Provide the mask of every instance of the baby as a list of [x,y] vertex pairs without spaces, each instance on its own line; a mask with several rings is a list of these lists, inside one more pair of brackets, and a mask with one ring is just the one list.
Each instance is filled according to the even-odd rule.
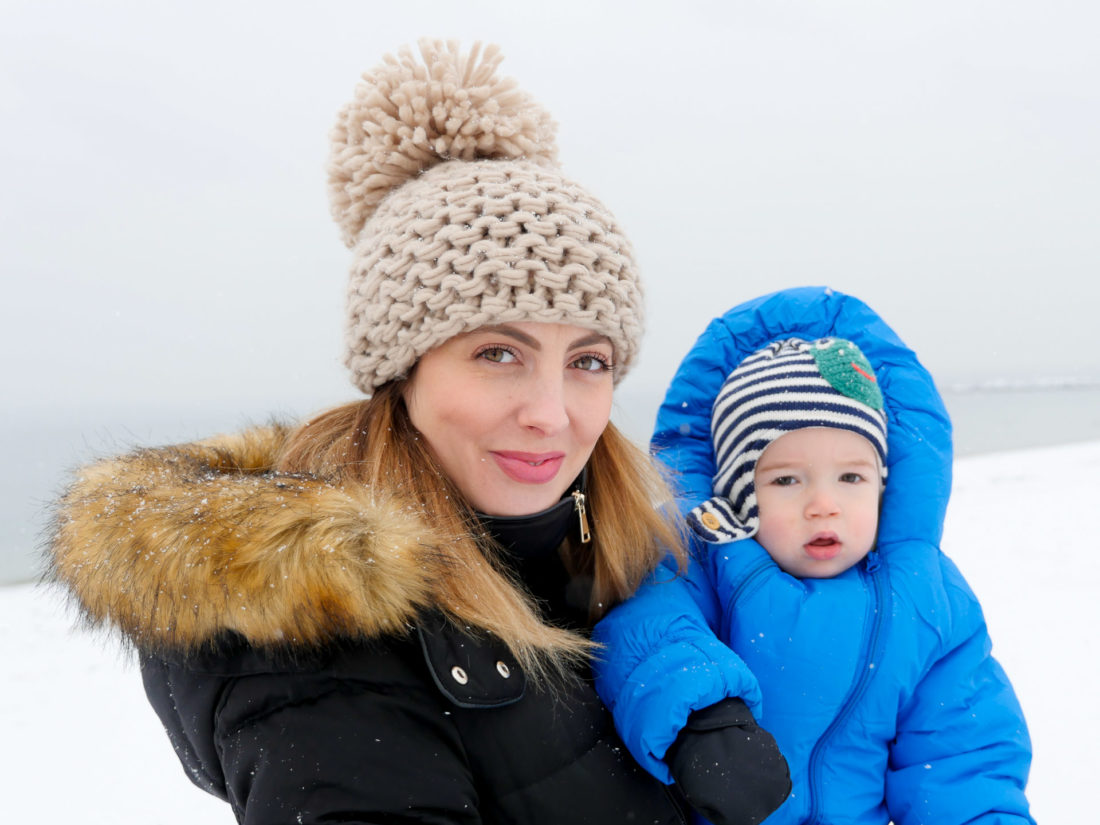
[[634,756],[657,777],[677,784],[695,809],[718,823],[759,822],[743,787],[755,756],[746,745],[772,734],[790,768],[792,790],[767,823],[1032,823],[1024,790],[1030,762],[1030,744],[1021,710],[1006,676],[995,661],[979,604],[957,570],[938,548],[951,468],[949,426],[931,377],[888,327],[865,304],[831,291],[806,289],[778,293],[737,308],[714,322],[682,364],[663,406],[653,446],[670,466],[681,471],[694,559],[686,577],[659,574],[597,626],[596,638],[608,648],[596,672],[598,688]]

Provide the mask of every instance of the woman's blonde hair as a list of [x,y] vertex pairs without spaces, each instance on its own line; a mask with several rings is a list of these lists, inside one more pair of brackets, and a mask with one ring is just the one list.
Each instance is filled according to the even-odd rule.
[[[424,440],[409,419],[402,393],[405,381],[393,381],[377,389],[371,398],[329,409],[297,429],[288,439],[276,468],[281,472],[314,474],[346,484],[359,483],[397,495],[407,505],[419,508],[443,534],[455,537],[446,548],[451,572],[436,584],[439,607],[454,620],[486,630],[503,640],[532,677],[538,679],[590,654],[595,646],[585,636],[544,623],[532,599],[500,561],[497,549],[477,526],[473,513],[452,481],[443,473]],[[587,498],[592,542],[566,541],[562,558],[572,575],[590,576],[593,583],[589,611],[593,622],[632,593],[665,553],[671,552],[683,563],[683,533],[673,508],[657,508],[672,498],[668,487],[652,459],[608,423],[588,462]]]

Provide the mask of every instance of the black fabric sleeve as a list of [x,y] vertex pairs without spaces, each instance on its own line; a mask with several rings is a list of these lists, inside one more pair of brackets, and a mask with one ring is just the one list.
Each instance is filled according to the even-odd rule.
[[293,701],[271,706],[272,677],[254,677],[266,680],[259,691],[268,705],[260,714],[238,718],[249,702],[249,685],[237,690],[219,720],[217,736],[230,801],[242,825],[270,825],[332,823],[479,825],[478,798],[458,735],[438,702],[418,690],[396,689],[391,692],[352,682],[329,680],[316,684],[310,695],[303,695],[297,682]]
[[792,788],[788,766],[773,737],[759,726],[743,701],[736,698],[729,698],[693,713],[666,755],[666,761],[680,791],[697,812],[716,825],[757,825],[783,803]]

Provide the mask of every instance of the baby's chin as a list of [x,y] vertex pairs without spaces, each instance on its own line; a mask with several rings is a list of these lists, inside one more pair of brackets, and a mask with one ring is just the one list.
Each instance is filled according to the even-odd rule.
[[786,574],[802,579],[826,579],[838,576],[857,564],[865,558],[869,550],[856,554],[845,554],[842,548],[833,553],[831,548],[823,548],[809,552],[803,548],[799,548],[799,552],[784,558],[778,558],[776,553],[768,552],[776,563]]

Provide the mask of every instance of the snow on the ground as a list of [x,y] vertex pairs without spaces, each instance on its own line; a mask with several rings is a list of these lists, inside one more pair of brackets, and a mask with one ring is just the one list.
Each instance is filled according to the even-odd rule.
[[[1030,725],[1035,754],[1029,793],[1039,823],[1081,822],[1090,819],[1092,789],[1099,773],[1100,707],[1094,696],[1100,673],[1100,612],[1094,594],[1100,584],[1100,560],[1093,531],[1100,498],[1100,446],[1100,442],[971,458],[958,462],[944,544],[982,600],[994,640],[994,650],[1014,682]],[[144,696],[136,665],[116,645],[71,629],[72,619],[55,594],[24,585],[0,589],[0,736],[0,818],[8,822],[163,825],[232,822],[229,807],[190,785]]]

